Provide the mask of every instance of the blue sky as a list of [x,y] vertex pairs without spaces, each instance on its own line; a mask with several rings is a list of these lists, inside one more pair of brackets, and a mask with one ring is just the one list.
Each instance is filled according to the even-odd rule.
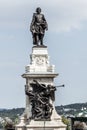
[[66,104],[83,102],[87,102],[87,46],[87,1],[85,0],[52,0],[54,1],[46,0],[0,0],[0,108],[8,108],[25,107],[25,94],[24,90],[25,80],[21,76],[25,71],[25,66],[30,63],[30,60],[29,55],[31,54],[32,48],[32,37],[29,28],[33,13],[35,12],[36,8],[36,7],[40,6],[47,20],[49,28],[44,38],[44,44],[48,46],[48,52],[50,56],[50,62],[55,65],[56,71],[59,75],[55,80],[55,85],[58,85],[65,84],[65,88],[58,88],[56,92],[56,98],[55,105],[62,105]]

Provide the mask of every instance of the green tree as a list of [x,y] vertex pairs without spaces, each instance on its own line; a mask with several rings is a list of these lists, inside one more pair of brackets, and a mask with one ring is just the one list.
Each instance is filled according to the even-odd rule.
[[70,130],[70,122],[66,117],[62,116],[62,122],[67,126],[66,129],[66,130]]

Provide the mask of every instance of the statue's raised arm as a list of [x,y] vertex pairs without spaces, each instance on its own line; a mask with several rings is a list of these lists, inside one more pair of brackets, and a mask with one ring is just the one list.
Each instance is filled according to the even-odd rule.
[[30,30],[32,32],[33,40],[33,44],[37,46],[39,45],[43,46],[43,39],[45,32],[45,30],[48,30],[48,25],[45,18],[43,14],[41,14],[41,9],[39,6],[36,10],[36,13],[33,14],[32,23],[31,21]]

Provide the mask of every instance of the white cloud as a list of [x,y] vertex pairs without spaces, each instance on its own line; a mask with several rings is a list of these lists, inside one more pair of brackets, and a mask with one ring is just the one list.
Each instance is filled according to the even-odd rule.
[[40,6],[46,17],[49,25],[49,30],[52,31],[71,31],[73,29],[79,29],[83,27],[84,20],[85,21],[87,21],[87,1],[85,0],[52,0],[54,1],[46,0],[33,0],[35,1],[27,0],[1,0],[0,7],[0,27],[8,27],[19,28],[23,28],[25,25],[24,24],[31,21],[32,14],[37,6]]

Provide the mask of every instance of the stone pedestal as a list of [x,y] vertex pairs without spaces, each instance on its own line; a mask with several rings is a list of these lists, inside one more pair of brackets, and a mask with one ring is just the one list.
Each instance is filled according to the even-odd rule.
[[[32,48],[32,54],[30,56],[31,61],[30,64],[25,67],[25,73],[21,76],[26,79],[26,83],[25,87],[26,85],[30,91],[32,89],[30,85],[33,81],[33,80],[37,80],[39,83],[49,85],[47,84],[54,85],[54,78],[59,75],[56,73],[55,72],[55,67],[54,65],[50,65],[50,59],[49,61],[48,51],[46,46],[36,46]],[[63,124],[61,120],[61,118],[57,113],[54,106],[54,102],[50,102],[53,104],[53,109],[51,117],[51,120],[47,121],[48,120],[44,120],[40,121],[42,120],[37,121],[33,119],[30,119],[32,113],[31,112],[31,106],[29,97],[26,94],[26,106],[25,111],[22,116],[23,118],[24,116],[24,122],[22,117],[22,121],[20,118],[20,122],[16,127],[16,129],[19,130],[21,127],[21,129],[32,130],[64,130],[66,129],[66,125]]]

